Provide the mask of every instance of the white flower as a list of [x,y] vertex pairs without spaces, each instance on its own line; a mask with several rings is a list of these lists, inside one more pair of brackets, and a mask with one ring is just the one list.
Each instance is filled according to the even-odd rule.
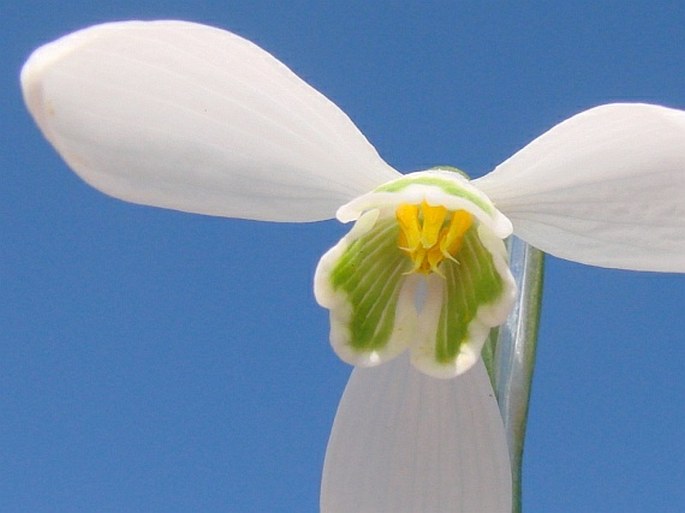
[[314,221],[334,217],[357,223],[347,236],[322,258],[316,277],[316,299],[331,311],[331,338],[337,353],[360,366],[380,363],[410,347],[414,365],[433,376],[463,375],[454,381],[435,380],[413,371],[402,357],[377,371],[355,370],[343,398],[329,446],[322,490],[322,510],[328,513],[370,511],[425,511],[505,512],[510,510],[511,495],[506,443],[479,352],[489,328],[503,322],[515,294],[502,242],[511,232],[552,255],[594,265],[653,271],[685,272],[685,112],[653,105],[619,104],[600,106],[577,115],[551,129],[485,176],[470,182],[451,171],[437,169],[403,176],[386,164],[344,113],[269,54],[244,39],[221,30],[183,21],[109,23],[74,33],[35,51],[23,68],[21,78],[26,104],[47,139],[84,180],[107,194],[132,202],[204,214],[274,221]]

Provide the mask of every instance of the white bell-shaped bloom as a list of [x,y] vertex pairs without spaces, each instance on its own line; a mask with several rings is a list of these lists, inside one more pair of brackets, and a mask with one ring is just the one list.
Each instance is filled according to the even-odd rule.
[[685,112],[653,105],[615,104],[592,108],[552,128],[488,174],[470,182],[447,170],[402,175],[386,164],[345,114],[264,50],[238,36],[216,28],[179,21],[110,23],[79,31],[36,50],[23,67],[21,78],[25,101],[39,128],[73,170],[94,187],[127,201],[204,214],[274,221],[313,221],[337,216],[356,225],[345,238],[322,258],[316,277],[316,298],[331,311],[331,338],[338,355],[358,365],[376,365],[409,348],[413,365],[432,376],[461,376],[447,382],[416,372],[402,356],[378,369],[355,369],[342,400],[327,453],[322,492],[323,513],[510,512],[511,486],[505,437],[490,385],[477,354],[489,328],[503,321],[515,295],[501,240],[511,232],[550,254],[589,264],[627,269],[685,272]]

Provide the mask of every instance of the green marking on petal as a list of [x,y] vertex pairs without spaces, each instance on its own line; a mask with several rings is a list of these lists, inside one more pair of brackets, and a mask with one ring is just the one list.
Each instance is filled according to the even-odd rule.
[[457,256],[458,263],[446,260],[443,265],[446,282],[443,304],[438,324],[435,344],[435,358],[438,363],[445,364],[453,362],[459,354],[461,347],[469,338],[469,326],[475,318],[480,306],[493,303],[499,299],[504,289],[503,281],[496,269],[491,255],[479,240],[476,227],[472,227],[464,236],[462,248]]
[[335,265],[330,274],[331,283],[336,291],[344,291],[352,310],[349,322],[349,347],[362,352],[381,350],[387,345],[393,332],[397,303],[404,279],[404,274],[411,269],[411,264],[404,253],[397,247],[399,228],[394,219],[387,219],[378,222],[371,230],[352,242]]
[[382,185],[375,189],[374,192],[398,192],[414,184],[432,186],[440,188],[445,193],[458,197],[466,199],[476,205],[485,212],[489,214],[494,214],[494,207],[482,198],[466,189],[459,186],[458,182],[436,176],[417,176],[413,177],[409,176],[395,180]]

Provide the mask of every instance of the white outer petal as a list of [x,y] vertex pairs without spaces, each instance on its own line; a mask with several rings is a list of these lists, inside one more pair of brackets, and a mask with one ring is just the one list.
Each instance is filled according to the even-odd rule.
[[215,28],[182,21],[129,22],[102,24],[70,34],[35,51],[22,69],[21,80],[26,104],[44,134],[70,166],[88,183],[108,194],[128,201],[205,214],[279,221],[310,221],[333,217],[337,206],[397,176],[342,111],[266,52],[240,36]]
[[639,104],[612,104],[597,107],[581,113],[557,125],[498,166],[494,171],[473,183],[487,194],[497,207],[512,220],[515,234],[537,248],[556,256],[593,265],[617,268],[653,271],[685,272],[685,112],[658,106]]
[[469,371],[455,379],[446,381],[425,376],[411,367],[406,355],[376,368],[354,370],[339,406],[327,450],[322,484],[321,513],[511,513],[511,473],[504,429],[487,373],[481,360]]

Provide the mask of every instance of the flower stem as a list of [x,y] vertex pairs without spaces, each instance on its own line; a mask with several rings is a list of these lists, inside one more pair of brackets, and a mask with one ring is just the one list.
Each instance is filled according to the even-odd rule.
[[499,328],[493,350],[492,377],[507,436],[511,459],[513,492],[513,513],[521,513],[521,482],[522,460],[528,409],[534,365],[542,295],[544,253],[515,237],[511,237],[508,243],[511,269],[518,286],[518,302],[505,323]]

